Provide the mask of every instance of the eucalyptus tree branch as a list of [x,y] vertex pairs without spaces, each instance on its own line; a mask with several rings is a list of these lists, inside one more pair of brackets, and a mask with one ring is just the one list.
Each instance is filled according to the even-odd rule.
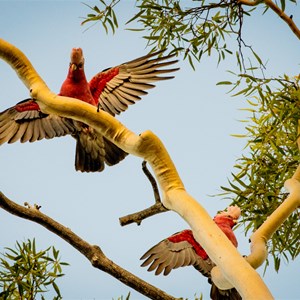
[[154,193],[155,200],[155,204],[144,210],[119,218],[120,223],[121,227],[135,222],[139,226],[143,220],[156,214],[164,212],[169,211],[168,209],[164,207],[160,199],[160,197],[158,187],[154,177],[152,175],[148,169],[146,165],[146,161],[143,161],[142,165],[142,169],[144,173],[150,182]]
[[241,4],[248,6],[256,6],[264,1],[265,0],[238,0],[238,3]]
[[89,125],[123,150],[131,154],[141,157],[149,163],[159,184],[163,196],[162,200],[165,207],[178,213],[191,227],[194,237],[202,246],[221,271],[223,279],[222,284],[216,285],[221,289],[224,282],[229,281],[230,285],[234,286],[245,300],[253,299],[253,289],[257,300],[273,299],[272,295],[257,272],[248,264],[233,245],[213,221],[208,213],[194,198],[187,193],[174,164],[160,139],[149,130],[138,135],[133,133],[111,115],[103,111],[97,112],[94,106],[79,100],[72,98],[59,96],[50,91],[33,67],[25,55],[18,49],[0,38],[0,58],[9,63],[30,91],[31,97],[35,99],[43,113],[54,114],[64,117],[71,118]]
[[12,214],[25,219],[32,221],[41,225],[58,236],[63,239],[86,257],[94,267],[109,274],[128,286],[134,289],[140,293],[152,299],[169,300],[177,299],[163,291],[153,286],[129,272],[116,264],[108,258],[105,255],[99,246],[90,244],[77,235],[68,228],[44,214],[40,210],[40,206],[36,205],[32,206],[25,202],[25,207],[17,204],[9,199],[0,191],[0,207]]
[[300,31],[299,29],[293,20],[292,16],[289,16],[282,10],[271,0],[264,0],[264,3],[274,11],[283,21],[287,23],[287,24],[296,36],[300,39]]
[[289,16],[281,9],[271,0],[238,0],[238,3],[248,6],[256,6],[263,2],[279,16],[283,21],[287,23],[287,24],[295,35],[300,39],[300,31],[299,29],[293,20],[292,16]]

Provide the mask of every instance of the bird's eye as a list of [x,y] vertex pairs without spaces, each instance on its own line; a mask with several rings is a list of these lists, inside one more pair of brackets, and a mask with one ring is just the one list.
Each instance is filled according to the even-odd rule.
[[84,67],[83,66],[83,63],[79,63],[78,66],[80,68]]

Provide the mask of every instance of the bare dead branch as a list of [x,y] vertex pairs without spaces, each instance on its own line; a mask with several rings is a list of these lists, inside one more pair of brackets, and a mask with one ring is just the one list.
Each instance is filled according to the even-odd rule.
[[127,215],[128,216],[120,217],[119,219],[121,227],[122,226],[128,225],[132,223],[137,223],[137,225],[140,225],[142,221],[143,220],[156,214],[164,212],[169,211],[162,203],[160,198],[159,191],[156,181],[147,167],[147,162],[143,161],[142,165],[142,169],[144,173],[150,182],[152,186],[153,191],[155,200],[155,204],[141,211]]
[[163,291],[153,286],[119,266],[107,258],[99,246],[90,244],[74,233],[68,228],[57,222],[41,212],[40,210],[40,206],[35,205],[31,206],[26,202],[25,207],[17,204],[8,198],[0,191],[0,207],[12,214],[25,219],[38,223],[64,240],[80,252],[89,260],[94,267],[109,274],[128,286],[134,289],[140,293],[152,299],[171,300],[177,299]]

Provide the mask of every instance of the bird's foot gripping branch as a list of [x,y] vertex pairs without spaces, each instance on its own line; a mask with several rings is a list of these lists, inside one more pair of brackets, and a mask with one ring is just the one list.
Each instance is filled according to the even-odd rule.
[[[190,226],[195,239],[203,248],[211,259],[217,266],[220,276],[211,278],[220,289],[235,287],[243,299],[253,299],[253,289],[256,299],[272,299],[270,292],[258,274],[237,251],[235,247],[226,237],[199,203],[187,193],[175,167],[167,151],[159,138],[150,131],[137,135],[130,131],[110,114],[104,111],[97,112],[97,107],[76,99],[57,95],[51,92],[23,53],[17,48],[5,41],[0,39],[0,57],[13,68],[31,93],[31,97],[38,105],[43,114],[51,114],[81,122],[89,126],[98,133],[127,153],[141,157],[149,163],[160,186],[162,197],[162,202],[165,207],[178,213]],[[54,232],[59,235],[65,235],[63,227],[60,232]],[[78,247],[79,252],[85,251]]]

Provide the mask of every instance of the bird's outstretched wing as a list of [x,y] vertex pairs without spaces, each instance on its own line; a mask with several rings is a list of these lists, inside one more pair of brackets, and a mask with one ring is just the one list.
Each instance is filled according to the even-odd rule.
[[[186,266],[193,266],[205,276],[208,277],[208,281],[212,286],[210,295],[212,300],[243,300],[235,288],[228,290],[219,290],[211,280],[211,270],[215,265],[211,259],[207,256],[202,255],[202,251],[200,251],[194,247],[195,245],[193,241],[188,238],[187,240],[182,240],[181,234],[184,233],[184,239],[190,234],[190,230],[185,230],[174,235],[160,242],[147,251],[141,258],[141,260],[146,260],[142,263],[141,267],[149,266],[148,271],[155,271],[155,275],[158,275],[162,273],[167,276],[173,269]],[[179,240],[179,242],[171,242],[174,241]],[[192,241],[191,244],[188,240]]]
[[[163,272],[164,275],[168,275],[172,270],[180,267],[189,266],[194,266],[198,270],[205,276],[209,277],[211,269],[215,266],[213,262],[208,258],[204,259],[197,254],[192,244],[187,241],[173,242],[169,239],[165,239],[154,246],[145,253],[141,258],[141,260],[145,260],[141,266],[144,267],[150,265],[148,271],[156,270],[154,275],[158,275]],[[171,238],[177,235],[175,233]]]
[[72,121],[72,120],[53,115],[48,115],[41,112],[37,103],[32,99],[27,99],[20,102],[14,106],[0,113],[0,145],[6,142],[13,143],[19,140],[23,143],[28,141],[32,142],[46,138],[49,139],[66,135],[71,134],[76,130]]
[[159,51],[122,64],[118,66],[104,70],[93,77],[89,83],[90,89],[95,100],[98,101],[98,108],[103,110],[113,115],[119,114],[127,109],[129,105],[133,104],[141,99],[141,96],[148,94],[145,91],[156,86],[151,83],[158,81],[171,79],[175,76],[161,76],[161,75],[179,70],[179,68],[164,68],[179,62],[176,60],[169,60],[176,55],[158,56],[164,51]]

